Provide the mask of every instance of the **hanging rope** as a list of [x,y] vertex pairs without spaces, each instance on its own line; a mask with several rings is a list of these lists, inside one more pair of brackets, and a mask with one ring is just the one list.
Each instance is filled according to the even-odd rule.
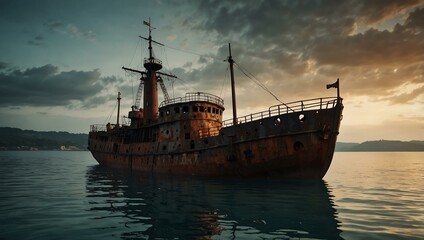
[[[187,88],[188,88],[187,84],[186,86],[185,83],[188,84],[187,82],[179,77],[175,78],[179,80],[180,80],[182,85]],[[192,86],[188,87],[191,88],[195,90],[196,92],[200,92],[198,89]]]
[[222,86],[221,89],[219,96],[224,100],[225,100],[225,96],[227,95],[222,96],[223,91],[224,93],[226,92],[226,88],[228,85],[229,81],[227,81],[228,77],[229,67],[227,66],[225,74],[222,82],[221,85]]
[[117,108],[118,103],[116,100],[115,106],[107,119],[105,119],[105,121],[103,123],[104,126],[106,122],[110,122],[110,120],[112,116],[115,111],[116,107]]
[[295,111],[286,104],[280,100],[279,101],[278,97],[274,94],[261,82],[252,74],[246,69],[242,67],[235,62],[234,62],[235,64],[240,70],[244,75],[250,79],[264,90],[274,97],[277,101],[284,105],[289,109],[294,112]]
[[210,58],[221,61],[223,59],[209,55],[200,54],[195,52],[186,50],[173,47],[165,45],[164,46],[164,47],[169,48],[174,50],[183,52],[199,56],[207,58]]
[[284,104],[283,102],[279,100],[277,96],[274,94],[261,82],[252,74],[246,69],[242,67],[235,62],[234,62],[235,64],[240,70],[244,75],[250,79],[264,90],[274,97],[277,101],[283,104]]
[[140,41],[138,38],[137,43],[137,44],[135,49],[131,60],[129,64],[128,65],[128,66],[132,66],[131,65],[133,61],[138,48],[140,44],[141,39]]

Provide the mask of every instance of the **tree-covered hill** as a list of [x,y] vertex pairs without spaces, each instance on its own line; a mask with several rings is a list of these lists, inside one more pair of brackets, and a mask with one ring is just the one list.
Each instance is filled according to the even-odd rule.
[[60,150],[63,145],[66,149],[81,150],[86,150],[87,144],[88,134],[76,134],[65,132],[43,131],[23,130],[18,128],[4,127],[0,127],[0,149],[7,150],[28,150],[32,149],[47,150]]
[[337,143],[336,147],[336,151],[349,151],[356,152],[377,151],[384,152],[391,151],[395,152],[395,151],[399,152],[404,151],[424,151],[424,141],[409,141],[387,140],[378,140],[376,141],[368,141],[361,143]]

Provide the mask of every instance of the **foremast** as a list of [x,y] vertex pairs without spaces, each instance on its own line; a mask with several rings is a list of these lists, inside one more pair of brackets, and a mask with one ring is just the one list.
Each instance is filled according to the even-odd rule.
[[148,38],[140,36],[140,38],[148,41],[149,57],[144,59],[144,67],[147,71],[147,72],[129,68],[123,67],[122,68],[129,71],[139,73],[141,74],[141,82],[142,80],[144,85],[143,92],[143,120],[145,124],[148,124],[156,121],[158,117],[158,78],[158,74],[176,78],[176,76],[160,72],[159,71],[162,67],[162,62],[158,59],[153,56],[152,42],[163,46],[163,44],[153,40],[151,32],[153,28],[150,22],[150,17],[148,22],[143,20],[143,24],[149,27],[149,34]]

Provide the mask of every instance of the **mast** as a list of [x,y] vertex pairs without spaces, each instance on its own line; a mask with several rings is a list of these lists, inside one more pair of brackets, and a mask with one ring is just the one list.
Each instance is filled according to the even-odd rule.
[[[150,17],[148,22],[143,20],[143,24],[149,27],[149,34],[148,38],[140,36],[139,37],[143,39],[148,41],[149,57],[144,59],[144,66],[147,71],[142,71],[130,68],[122,67],[122,69],[129,71],[138,73],[142,75],[140,80],[144,82],[139,85],[144,84],[143,93],[143,107],[145,123],[150,123],[158,118],[158,82],[161,79],[158,79],[158,75],[163,75],[168,77],[177,78],[177,76],[171,74],[167,74],[159,71],[162,67],[162,62],[158,59],[153,56],[153,52],[152,43],[164,46],[164,45],[152,39],[152,35],[151,34],[153,27],[151,27]],[[167,93],[164,85],[161,84],[161,86],[164,90],[165,99],[166,97]]]
[[117,117],[116,126],[119,127],[119,122],[120,110],[120,106],[121,94],[122,93],[118,92],[118,96],[117,101],[118,99],[118,104]]
[[237,117],[236,100],[235,89],[234,72],[233,67],[234,61],[232,58],[231,50],[231,46],[229,42],[229,54],[228,61],[230,65],[231,82],[232,98],[233,119],[233,125],[237,125]]
[[150,22],[150,17],[149,22],[143,21],[143,23],[149,27],[149,37],[147,38],[141,37],[148,41],[149,45],[148,50],[149,48],[149,58],[144,60],[144,66],[147,71],[147,78],[144,82],[143,106],[144,110],[144,117],[147,123],[156,120],[158,116],[158,95],[157,88],[158,81],[156,72],[163,68],[160,60],[154,58],[152,48],[152,42],[157,43],[157,42],[152,39],[151,32],[152,28]]

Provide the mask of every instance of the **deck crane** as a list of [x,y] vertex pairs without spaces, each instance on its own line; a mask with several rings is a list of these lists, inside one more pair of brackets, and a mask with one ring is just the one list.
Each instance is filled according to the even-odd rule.
[[157,77],[157,81],[159,82],[161,88],[164,95],[164,98],[167,103],[170,100],[169,95],[166,88],[163,80],[161,76],[160,75]]

